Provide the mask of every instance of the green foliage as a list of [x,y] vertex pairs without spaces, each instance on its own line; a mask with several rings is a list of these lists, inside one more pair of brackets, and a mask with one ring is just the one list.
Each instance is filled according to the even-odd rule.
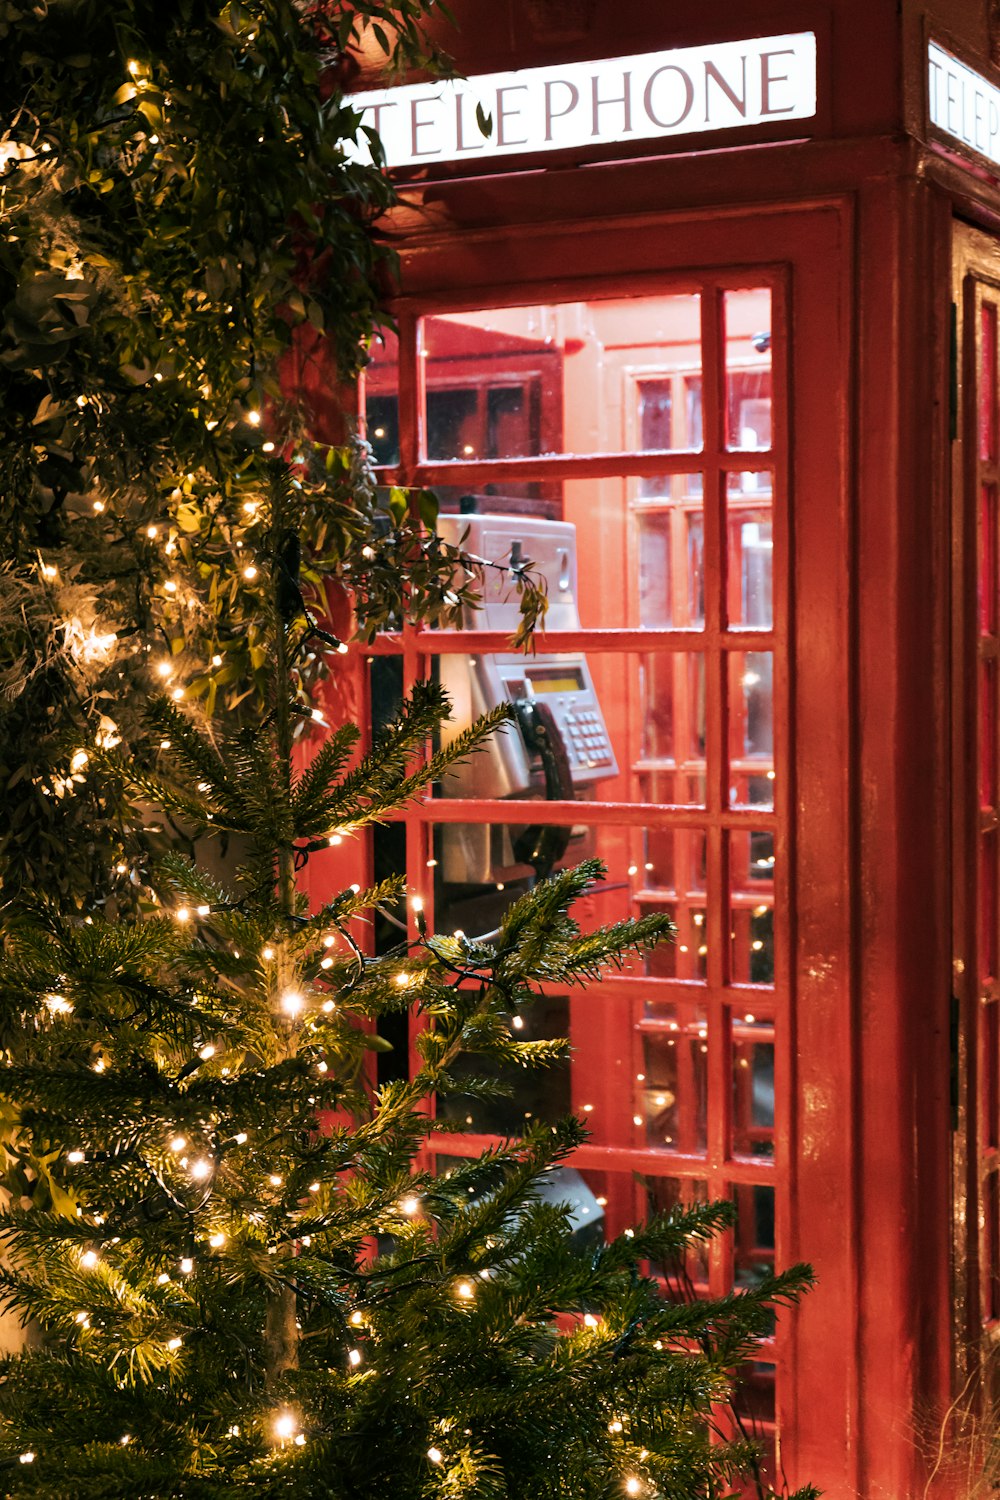
[[[140,742],[137,711],[169,668],[171,682],[216,715],[261,702],[268,677],[255,559],[267,522],[260,509],[269,450],[293,454],[301,507],[299,582],[321,615],[332,603],[326,580],[341,580],[355,592],[364,633],[410,617],[446,622],[475,591],[477,572],[418,524],[434,520],[433,498],[375,491],[365,447],[338,430],[320,445],[302,398],[302,369],[324,391],[351,377],[369,344],[394,257],[371,226],[393,199],[386,174],[353,158],[360,116],[343,104],[339,85],[353,44],[372,34],[392,65],[444,65],[425,45],[420,27],[435,0],[307,6],[291,0],[62,0],[50,6],[0,0],[0,527],[7,571],[0,579],[0,795],[15,811],[0,834],[0,881],[6,894],[42,885],[83,903],[131,904],[135,893],[116,877],[126,813],[96,764],[67,788],[67,757],[93,743],[103,713],[132,753]],[[329,668],[329,653],[317,649],[298,659],[295,685],[302,704]],[[528,577],[521,588],[529,625],[544,609],[544,596]],[[82,663],[84,642],[106,641]],[[376,554],[369,544],[378,531],[388,551]]]
[[[283,550],[301,501],[279,465],[268,474],[262,596],[269,676],[268,711],[220,739],[166,699],[149,705],[150,769],[113,745],[98,753],[107,776],[210,833],[240,835],[249,857],[236,879],[223,883],[177,852],[164,854],[147,893],[152,915],[84,918],[49,898],[21,899],[8,924],[0,972],[5,1148],[41,1185],[0,1214],[0,1303],[36,1329],[36,1345],[0,1364],[0,1465],[10,1497],[302,1496],[304,1500],[438,1500],[474,1496],[537,1500],[605,1500],[631,1493],[658,1500],[720,1500],[754,1456],[748,1444],[711,1442],[712,1413],[782,1303],[795,1299],[811,1278],[802,1266],[719,1300],[673,1300],[654,1271],[733,1222],[730,1204],[701,1205],[655,1217],[604,1246],[576,1246],[571,1211],[542,1192],[546,1180],[586,1137],[577,1120],[542,1126],[437,1176],[420,1166],[437,1095],[497,1093],[501,1066],[540,1067],[565,1054],[565,1043],[520,1041],[512,1021],[548,982],[583,983],[671,934],[662,914],[582,933],[572,909],[604,874],[595,861],[541,882],[514,903],[489,939],[428,933],[375,958],[363,954],[355,924],[374,906],[404,894],[398,880],[366,892],[352,885],[312,914],[294,888],[294,868],[338,833],[387,817],[491,733],[488,719],[435,755],[426,751],[448,706],[437,687],[421,684],[358,763],[350,731],[335,733],[307,770],[292,770],[293,670],[311,635],[284,606]],[[422,1022],[412,1076],[377,1089],[369,1062],[380,1016],[411,1006]]]

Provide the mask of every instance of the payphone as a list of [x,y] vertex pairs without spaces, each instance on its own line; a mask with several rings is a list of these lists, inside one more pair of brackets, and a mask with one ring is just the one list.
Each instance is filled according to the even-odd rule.
[[[585,797],[597,783],[619,775],[615,754],[584,652],[580,650],[530,655],[515,652],[464,656],[444,653],[439,657],[441,680],[453,704],[453,715],[443,734],[445,744],[486,711],[505,701],[513,706],[516,720],[497,733],[485,750],[461,763],[442,781],[444,797],[488,799],[527,798],[570,800]],[[511,566],[528,560],[547,581],[550,604],[545,626],[551,630],[578,630],[576,529],[572,524],[526,514],[444,514],[438,516],[438,534],[471,556],[507,566],[484,569],[482,604],[461,621],[463,627],[515,633],[519,621],[518,598]],[[445,825],[441,831],[441,875],[447,884],[484,885],[547,872],[565,855],[576,829],[535,826]]]

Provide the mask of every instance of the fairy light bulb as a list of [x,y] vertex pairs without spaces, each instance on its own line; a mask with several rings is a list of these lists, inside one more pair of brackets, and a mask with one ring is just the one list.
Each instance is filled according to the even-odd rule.
[[261,954],[262,959],[266,962],[270,962],[275,956],[273,947],[267,946],[262,949]]
[[160,1273],[157,1278],[157,1284],[161,1286],[169,1284],[170,1280],[170,1276],[166,1273]]
[[207,1158],[198,1158],[191,1166],[190,1170],[192,1177],[198,1180],[204,1180],[211,1174],[212,1168],[212,1164]]
[[226,1235],[221,1231],[215,1231],[209,1238],[208,1242],[211,1248],[216,1249],[222,1248],[226,1242]]
[[300,1013],[304,1005],[304,999],[301,993],[295,990],[287,990],[280,997],[280,1007],[287,1016],[294,1017]]
[[172,1351],[175,1351],[182,1346],[182,1339],[176,1335],[167,1341],[167,1348]]
[[45,1003],[48,1010],[53,1014],[70,1014],[73,1010],[73,1004],[62,994],[51,993],[45,996]]
[[187,923],[190,919],[190,912],[187,907],[181,906],[175,913],[176,920],[181,923]]
[[79,1150],[72,1150],[67,1155],[67,1161],[74,1165],[83,1163],[85,1160],[85,1153]]
[[282,1186],[283,1182],[283,1178],[277,1174],[270,1174],[268,1179],[271,1186],[276,1187]]
[[32,1451],[28,1450],[19,1455],[19,1462],[22,1464],[29,1464],[34,1462],[36,1454]]
[[349,1322],[354,1326],[360,1326],[363,1322],[363,1314],[358,1310],[356,1310],[350,1314]]
[[208,1061],[215,1055],[217,1050],[214,1044],[208,1043],[200,1048],[198,1055],[203,1061]]
[[443,1461],[443,1454],[439,1448],[432,1446],[427,1451],[427,1456],[431,1463],[439,1466]]
[[320,963],[320,968],[323,970],[327,970],[334,966],[334,959],[325,956]]
[[248,581],[253,581],[257,576],[258,571],[256,567],[252,565],[249,565],[243,569],[243,577]]
[[423,912],[424,908],[423,898],[418,895],[411,896],[411,906],[414,913],[418,914]]
[[641,1493],[642,1486],[640,1480],[634,1476],[630,1476],[626,1479],[625,1486],[625,1490],[628,1495],[635,1496]]
[[210,915],[211,910],[210,906],[206,904],[202,904],[197,907],[196,910],[198,916],[203,917]]
[[284,1412],[277,1416],[274,1422],[274,1430],[278,1438],[283,1441],[290,1439],[296,1431],[297,1424],[293,1414]]
[[72,773],[78,773],[88,764],[89,758],[88,752],[81,748],[75,751],[70,762],[70,769]]
[[182,1273],[186,1275],[191,1274],[194,1268],[194,1263],[192,1258],[188,1257],[183,1257],[179,1263],[179,1268]]
[[468,1281],[460,1281],[456,1287],[456,1293],[458,1297],[464,1300],[472,1300],[475,1294],[473,1284]]
[[247,1134],[244,1132],[239,1132],[234,1136],[235,1143],[240,1145],[245,1144],[248,1138]]
[[362,1357],[361,1352],[357,1349],[351,1349],[348,1354],[348,1359],[350,1364],[353,1368],[357,1368],[362,1363]]
[[420,1199],[414,1195],[408,1195],[401,1200],[399,1206],[401,1212],[407,1216],[414,1216],[420,1211]]
[[258,426],[261,421],[261,417],[260,412],[255,409],[252,409],[247,412],[246,417],[247,422],[252,426]]
[[176,1153],[183,1151],[187,1143],[186,1137],[182,1135],[177,1135],[171,1140],[170,1145],[171,1150]]

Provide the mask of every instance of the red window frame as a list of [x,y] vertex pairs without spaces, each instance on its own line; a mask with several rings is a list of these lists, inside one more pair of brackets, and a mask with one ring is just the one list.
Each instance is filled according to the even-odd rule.
[[[704,652],[706,708],[705,807],[654,805],[633,801],[557,802],[545,803],[545,822],[626,828],[637,841],[646,829],[705,836],[707,857],[705,908],[709,932],[728,935],[744,919],[748,896],[729,897],[735,836],[751,831],[771,835],[774,853],[774,987],[737,980],[729,940],[708,944],[704,978],[610,975],[600,984],[600,1004],[587,1008],[588,1028],[599,1027],[605,1037],[574,1065],[573,1107],[598,1101],[601,1130],[573,1158],[580,1170],[679,1179],[692,1195],[736,1199],[741,1211],[737,1235],[749,1255],[755,1187],[787,1194],[789,1134],[784,1120],[790,983],[789,889],[788,514],[787,268],[774,265],[680,277],[629,278],[633,295],[697,292],[701,299],[703,450],[697,451],[429,462],[423,456],[424,365],[418,349],[418,319],[438,312],[621,295],[620,284],[605,279],[517,286],[474,298],[430,297],[400,303],[396,311],[399,355],[399,464],[378,471],[382,483],[433,489],[438,485],[481,487],[487,483],[703,474],[705,617],[699,628],[647,629],[630,626],[545,633],[538,650],[675,656],[695,648]],[[691,1018],[702,1005],[707,1053],[707,1138],[705,1149],[658,1149],[634,1142],[632,1097],[615,1097],[614,1079],[594,1064],[628,1031],[633,1074],[642,1071],[643,1036],[677,1029],[651,1002]],[[734,451],[726,446],[727,382],[723,321],[725,292],[767,287],[772,297],[773,445],[765,452]],[[771,472],[774,500],[773,627],[759,630],[727,623],[734,582],[726,567],[734,510],[727,503],[728,476],[754,470]],[[753,651],[774,653],[774,808],[770,810],[731,806],[730,777],[738,771],[733,707],[740,655]],[[435,824],[536,821],[537,801],[445,800],[427,795],[399,815],[405,827],[407,878],[434,926],[434,892],[429,873]],[[434,655],[504,651],[506,635],[482,630],[440,632],[411,626],[377,637],[365,654],[401,657],[404,692],[429,673]],[[753,1129],[735,1119],[742,1098],[737,1064],[753,1044],[774,1044],[777,1084],[774,1156],[754,1156]],[[707,1292],[728,1293],[734,1281],[734,1236],[715,1240],[707,1256]],[[493,1135],[434,1133],[427,1156],[462,1156],[495,1144]],[[787,1220],[787,1203],[775,1202],[776,1257],[786,1259],[780,1227]],[[653,893],[637,890],[632,905],[636,913],[658,903]],[[634,1193],[615,1231],[642,1213]],[[771,1340],[759,1352],[764,1364],[777,1357]],[[695,1039],[691,1023],[680,1028]]]

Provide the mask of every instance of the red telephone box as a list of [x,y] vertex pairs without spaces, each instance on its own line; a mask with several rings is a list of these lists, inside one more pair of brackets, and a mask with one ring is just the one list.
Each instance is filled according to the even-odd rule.
[[[554,829],[552,860],[597,853],[609,874],[582,918],[595,923],[656,908],[674,916],[677,943],[585,993],[546,992],[528,1026],[573,1037],[573,1063],[496,1113],[470,1112],[463,1133],[433,1137],[439,1159],[478,1150],[530,1116],[574,1108],[592,1129],[572,1166],[580,1225],[617,1231],[653,1204],[728,1196],[738,1204],[738,1230],[685,1269],[695,1287],[723,1293],[775,1263],[811,1260],[820,1282],[742,1374],[742,1404],[790,1482],[815,1481],[831,1499],[959,1494],[948,1465],[934,1459],[947,1405],[985,1367],[1000,1323],[1000,817],[998,813],[1000,141],[1000,22],[981,0],[924,11],[892,1],[619,7],[548,0],[459,1],[457,31],[442,34],[473,90],[445,95],[432,81],[372,95],[403,196],[390,226],[400,253],[397,332],[376,345],[363,392],[368,434],[385,482],[434,488],[445,512],[512,547],[553,546],[553,623],[518,676],[496,611],[454,633],[407,628],[355,653],[359,712],[371,714],[388,683],[467,673],[469,709],[496,690],[552,707],[571,771],[554,782],[525,746],[521,781],[512,771],[415,804],[377,858],[402,863],[438,925],[482,931],[539,867],[525,858],[525,828]],[[317,897],[338,879],[335,849],[310,872]],[[490,143],[475,132],[474,103],[492,117]],[[383,88],[374,70],[356,88]]]

